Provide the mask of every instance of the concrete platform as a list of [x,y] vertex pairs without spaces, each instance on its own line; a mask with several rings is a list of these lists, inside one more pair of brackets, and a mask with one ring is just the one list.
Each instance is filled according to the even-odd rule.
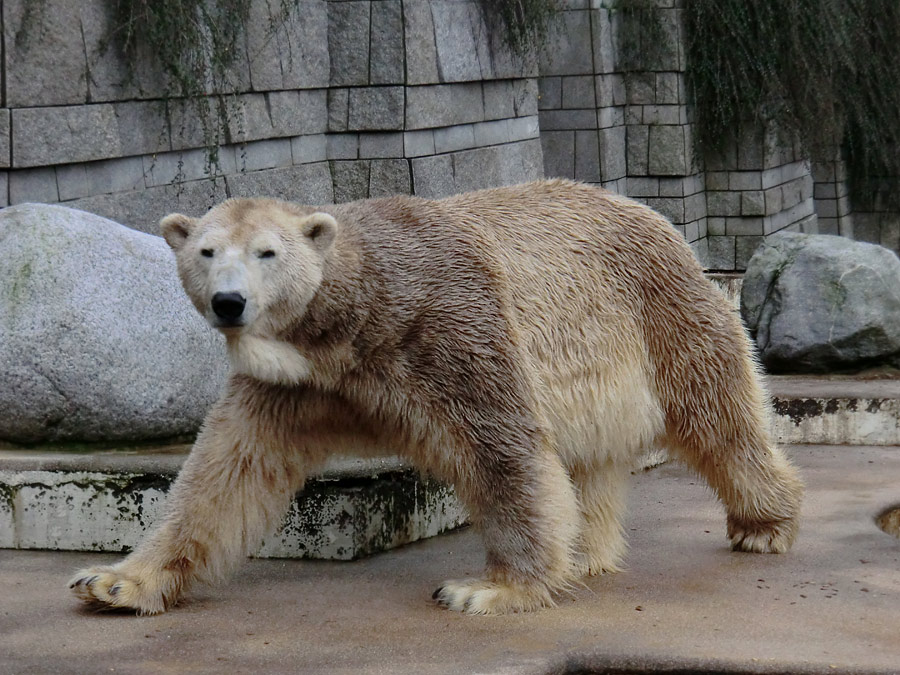
[[731,553],[725,542],[723,513],[706,489],[676,464],[634,476],[627,527],[631,543],[626,572],[589,580],[552,610],[505,617],[463,617],[432,605],[430,592],[444,579],[480,573],[484,550],[470,529],[428,540],[357,562],[250,560],[228,586],[202,590],[168,614],[156,617],[88,613],[70,595],[64,584],[73,568],[115,560],[114,555],[2,550],[0,559],[0,673],[148,673],[171,672],[212,673],[646,673],[900,673],[900,540],[878,530],[873,520],[885,508],[900,501],[900,447],[805,446],[787,449],[802,469],[808,488],[800,537],[793,550],[784,556]]

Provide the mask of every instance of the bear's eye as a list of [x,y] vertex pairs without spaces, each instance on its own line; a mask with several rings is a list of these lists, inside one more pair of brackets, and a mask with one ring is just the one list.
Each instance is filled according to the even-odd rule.
[[202,249],[201,251],[201,255],[205,257],[209,258],[213,257],[213,250],[211,249]]
[[258,255],[259,258],[271,258],[275,257],[275,252],[272,250],[267,250],[260,252]]

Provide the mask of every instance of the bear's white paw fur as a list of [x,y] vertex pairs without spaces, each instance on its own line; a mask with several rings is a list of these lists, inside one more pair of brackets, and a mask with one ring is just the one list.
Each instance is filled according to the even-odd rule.
[[517,612],[531,611],[554,605],[551,595],[547,587],[541,584],[519,585],[509,585],[477,579],[448,580],[431,596],[440,604],[452,610],[471,615],[498,615]]
[[758,522],[746,521],[732,517],[728,517],[728,537],[732,545],[732,550],[757,553],[786,553],[790,548],[797,532],[797,523],[795,519],[789,519],[770,522]]
[[141,578],[127,574],[113,566],[103,566],[84,569],[76,573],[69,582],[69,587],[76,597],[92,605],[107,609],[134,609],[140,614],[156,614],[164,612],[174,601],[178,589],[171,579],[149,577]]

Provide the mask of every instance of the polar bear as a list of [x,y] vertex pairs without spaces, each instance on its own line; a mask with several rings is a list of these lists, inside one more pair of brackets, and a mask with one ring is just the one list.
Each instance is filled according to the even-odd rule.
[[198,311],[226,337],[231,373],[225,392],[209,415],[169,496],[168,515],[138,548],[117,565],[81,570],[70,583],[75,595],[89,602],[154,614],[169,609],[194,581],[215,581],[258,546],[267,530],[276,526],[306,476],[332,454],[381,454],[388,448],[453,485],[483,537],[487,560],[484,578],[445,581],[433,594],[440,605],[470,614],[497,614],[552,606],[554,594],[582,575],[617,571],[625,548],[622,526],[623,492],[636,457],[649,447],[666,446],[707,481],[727,509],[727,535],[735,551],[785,552],[795,537],[802,486],[796,471],[770,437],[767,403],[740,319],[709,281],[683,239],[661,215],[627,198],[576,182],[554,180],[473,192],[436,201],[403,196],[316,208],[268,199],[229,199],[198,219],[172,213],[160,225],[176,257],[181,282]]

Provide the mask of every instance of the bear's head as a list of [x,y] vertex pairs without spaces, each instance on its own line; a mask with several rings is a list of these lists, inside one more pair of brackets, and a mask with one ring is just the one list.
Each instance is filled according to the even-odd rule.
[[232,199],[220,204],[198,219],[179,214],[169,214],[160,223],[162,235],[175,253],[179,275],[185,291],[197,309],[211,325],[229,335],[272,335],[302,315],[322,282],[324,265],[337,233],[338,225],[332,215],[280,201],[263,199]]

